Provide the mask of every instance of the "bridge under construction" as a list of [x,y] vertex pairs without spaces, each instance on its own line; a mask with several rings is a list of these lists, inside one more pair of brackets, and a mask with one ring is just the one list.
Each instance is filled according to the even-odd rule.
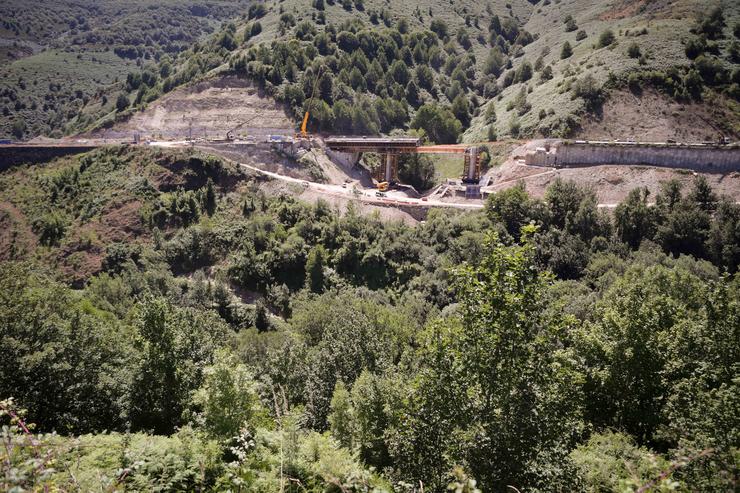
[[377,137],[355,136],[351,137],[328,137],[323,140],[328,149],[348,155],[353,163],[358,161],[362,153],[376,153],[381,155],[383,165],[377,169],[375,179],[389,183],[398,182],[397,172],[398,158],[399,154],[463,154],[463,165],[462,182],[472,186],[477,185],[480,179],[480,147],[473,145],[439,145],[427,146],[421,145],[421,139],[412,137]]

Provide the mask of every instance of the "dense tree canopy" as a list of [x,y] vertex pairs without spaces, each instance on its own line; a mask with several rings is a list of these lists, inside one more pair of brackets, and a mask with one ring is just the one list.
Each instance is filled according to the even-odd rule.
[[[740,317],[738,205],[718,195],[701,176],[686,185],[668,181],[653,198],[638,188],[612,211],[599,210],[594,191],[568,181],[554,180],[541,199],[529,195],[522,183],[491,195],[481,213],[431,209],[424,222],[413,226],[360,214],[353,205],[339,210],[320,200],[311,205],[270,191],[220,160],[140,149],[104,149],[27,173],[26,167],[3,177],[3,190],[29,218],[28,234],[47,235],[29,226],[56,209],[54,240],[36,244],[44,263],[16,242],[0,266],[0,393],[15,400],[0,403],[11,460],[2,462],[7,485],[63,487],[76,481],[91,490],[110,480],[130,489],[179,489],[276,491],[296,480],[314,492],[339,483],[346,490],[406,491],[404,484],[424,484],[426,492],[473,484],[488,492],[507,488],[599,491],[603,484],[710,491],[731,490],[737,454],[737,382]],[[141,202],[137,241],[80,242],[77,236],[125,192]],[[19,418],[20,407],[37,426],[39,446],[54,459],[54,472],[44,463],[35,469]],[[98,269],[79,280],[66,261],[74,247],[101,253]],[[169,166],[179,167],[190,180],[177,190],[153,179]],[[424,177],[423,160],[402,162],[401,170]]]

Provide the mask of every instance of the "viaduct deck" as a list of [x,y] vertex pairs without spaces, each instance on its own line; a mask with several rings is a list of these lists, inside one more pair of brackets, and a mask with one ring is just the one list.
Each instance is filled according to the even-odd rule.
[[329,137],[324,139],[324,143],[329,149],[342,152],[355,153],[365,152],[390,153],[402,153],[415,152],[421,146],[421,139],[410,137]]

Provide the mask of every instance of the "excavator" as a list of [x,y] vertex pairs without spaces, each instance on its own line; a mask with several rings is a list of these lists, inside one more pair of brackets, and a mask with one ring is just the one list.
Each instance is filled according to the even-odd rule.
[[226,132],[226,139],[227,141],[231,141],[235,140],[235,132],[239,129],[256,119],[259,115],[256,115],[244,121],[235,127]]
[[299,132],[295,137],[302,139],[309,139],[309,135],[307,131],[307,125],[309,117],[311,105],[313,101],[315,94],[316,88],[321,75],[323,69],[323,65],[321,65],[318,70],[316,78],[313,85],[311,96],[306,107],[306,109]]

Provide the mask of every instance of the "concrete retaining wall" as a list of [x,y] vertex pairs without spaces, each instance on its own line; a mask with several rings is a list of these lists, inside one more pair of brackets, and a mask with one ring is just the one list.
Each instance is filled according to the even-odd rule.
[[326,155],[333,161],[347,168],[351,168],[355,166],[359,160],[360,156],[360,153],[355,153],[336,151],[330,149],[326,149]]
[[555,167],[567,167],[610,164],[643,165],[690,169],[698,171],[723,173],[740,170],[740,145],[667,144],[627,143],[565,142],[560,142],[556,147]]

